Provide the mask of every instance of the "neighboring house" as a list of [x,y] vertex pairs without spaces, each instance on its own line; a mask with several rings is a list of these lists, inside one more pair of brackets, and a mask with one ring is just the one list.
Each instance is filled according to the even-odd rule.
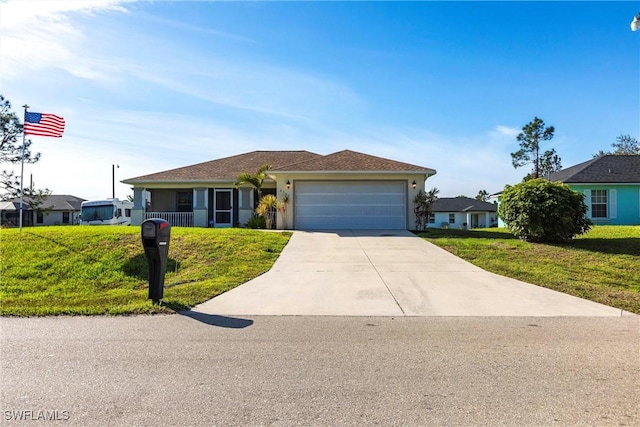
[[[80,198],[70,195],[49,195],[42,204],[40,212],[33,210],[26,199],[23,202],[23,226],[56,225],[70,225],[79,223],[79,216],[81,209],[81,204],[85,199]],[[0,217],[3,226],[19,226],[20,199],[16,198],[5,202],[0,202]]]
[[574,190],[586,194],[585,202],[588,208],[587,216],[595,224],[630,225],[640,225],[640,155],[604,155],[551,174],[548,180],[555,181],[561,181]]
[[466,197],[456,197],[454,198],[438,198],[430,207],[431,212],[426,226],[433,228],[481,228],[497,226],[497,204],[486,202]]
[[[250,219],[257,202],[255,192],[250,185],[234,186],[236,179],[243,172],[253,173],[265,163],[273,166],[263,184],[263,194],[274,194],[279,199],[286,194],[289,198],[287,209],[277,214],[277,228],[320,230],[325,229],[410,229],[415,225],[412,202],[419,191],[424,190],[425,180],[437,172],[432,169],[347,150],[323,156],[306,151],[256,151],[139,177],[127,179],[122,182],[133,186],[134,202],[132,213],[132,225],[138,225],[148,218],[157,217],[165,219],[175,226],[216,227],[244,226]],[[148,210],[145,201],[150,199]]]

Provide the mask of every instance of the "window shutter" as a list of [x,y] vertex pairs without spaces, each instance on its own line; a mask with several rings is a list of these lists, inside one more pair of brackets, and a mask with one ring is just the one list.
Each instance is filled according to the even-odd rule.
[[591,190],[587,189],[585,191],[584,189],[585,197],[585,203],[587,206],[587,215],[586,213],[587,218],[591,218]]
[[617,190],[615,189],[611,189],[609,193],[610,193],[610,201],[609,199],[610,205],[610,218],[612,219],[616,219],[617,217]]

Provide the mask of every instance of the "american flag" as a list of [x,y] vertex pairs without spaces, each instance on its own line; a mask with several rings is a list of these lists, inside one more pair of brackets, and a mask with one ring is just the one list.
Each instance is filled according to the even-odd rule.
[[25,112],[24,129],[24,135],[32,135],[52,137],[62,137],[63,131],[64,133],[65,122],[64,118],[53,114],[38,113],[32,112]]

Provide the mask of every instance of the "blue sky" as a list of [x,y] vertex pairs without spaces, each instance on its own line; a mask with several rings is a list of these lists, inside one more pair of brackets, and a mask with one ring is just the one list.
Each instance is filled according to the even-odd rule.
[[[640,137],[640,32],[631,32],[629,24],[640,8],[639,2],[271,2],[43,1],[1,1],[0,6],[0,90],[22,117],[22,104],[30,104],[30,111],[60,114],[68,122],[63,139],[33,137],[33,150],[43,153],[39,164],[25,166],[25,177],[32,175],[36,186],[89,199],[111,197],[111,164],[117,164],[116,181],[254,150],[307,150],[323,154],[349,149],[433,168],[439,173],[427,181],[427,187],[438,187],[441,196],[476,195],[481,188],[493,193],[520,181],[529,168],[513,169],[510,154],[518,149],[516,133],[537,115],[556,129],[555,138],[542,147],[556,149],[565,167],[590,159],[599,149],[607,150],[620,133]],[[132,193],[127,185],[117,183],[116,196],[122,198]]]

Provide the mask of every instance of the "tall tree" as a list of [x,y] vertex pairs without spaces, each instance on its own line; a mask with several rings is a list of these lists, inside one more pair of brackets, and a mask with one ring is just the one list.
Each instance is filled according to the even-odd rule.
[[[33,154],[30,149],[32,141],[28,139],[23,142],[23,127],[16,113],[12,111],[10,101],[0,94],[0,163],[5,164],[14,165],[19,164],[22,160],[24,150],[24,162],[32,164],[38,162],[40,158],[40,153]],[[20,176],[18,176],[12,171],[3,170],[0,174],[0,184],[2,188],[0,196],[1,200],[9,200],[20,196]],[[23,190],[23,199],[29,204],[30,208],[37,211],[42,210],[42,205],[51,191],[47,189],[36,189],[31,185]]]
[[540,160],[539,168],[539,176],[544,177],[548,176],[551,172],[556,172],[562,169],[561,160],[554,149],[545,151]]
[[611,146],[616,149],[613,152],[600,150],[592,157],[599,157],[605,155],[640,155],[640,142],[635,138],[628,134],[621,134],[616,138],[616,142],[612,143]]
[[486,190],[482,189],[483,190],[480,190],[475,198],[476,200],[485,201],[485,202],[489,200],[489,194]]
[[616,149],[612,154],[621,155],[640,155],[640,144],[638,140],[630,135],[626,134],[624,135],[622,134],[616,138],[616,142],[611,145]]
[[524,126],[516,138],[519,143],[520,149],[511,154],[513,167],[518,168],[532,163],[533,167],[530,177],[537,178],[543,175],[561,169],[560,159],[554,149],[541,153],[540,142],[552,140],[555,130],[553,126],[546,126],[543,120],[535,116],[532,121]]

